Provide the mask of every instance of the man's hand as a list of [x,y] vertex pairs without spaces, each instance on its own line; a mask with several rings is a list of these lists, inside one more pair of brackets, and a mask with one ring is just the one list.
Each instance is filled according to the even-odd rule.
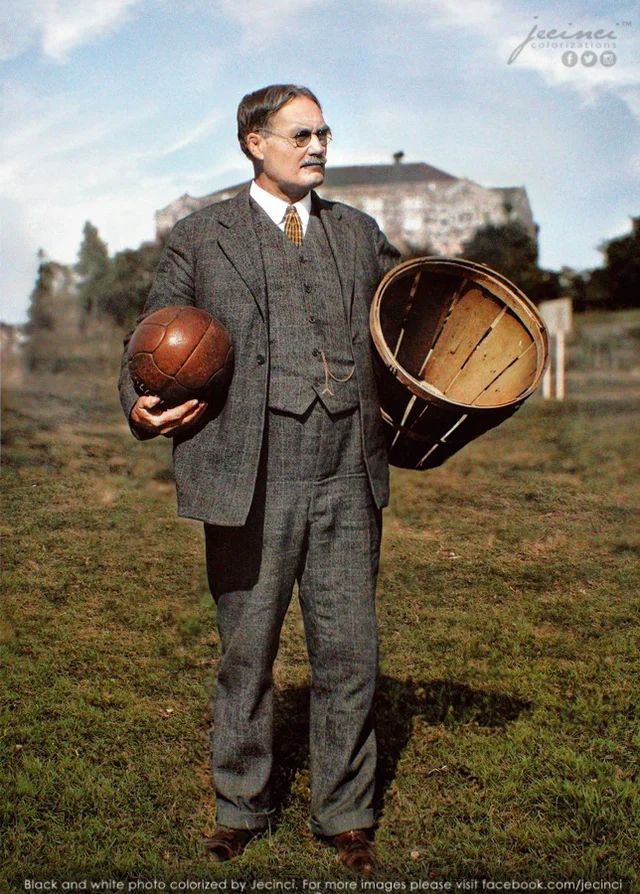
[[145,395],[138,398],[130,413],[130,420],[137,427],[154,436],[161,435],[171,437],[182,432],[192,426],[202,417],[208,406],[207,402],[194,399],[165,410],[156,407],[161,402],[159,397],[154,395]]

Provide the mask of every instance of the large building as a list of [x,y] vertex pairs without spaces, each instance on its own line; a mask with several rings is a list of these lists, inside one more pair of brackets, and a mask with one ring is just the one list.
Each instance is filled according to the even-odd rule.
[[[446,256],[460,255],[464,243],[472,238],[478,229],[488,224],[500,225],[513,221],[520,222],[537,242],[537,231],[525,187],[485,188],[466,178],[459,178],[424,163],[402,163],[403,153],[397,152],[392,164],[328,167],[325,180],[319,191],[323,198],[344,202],[362,210],[373,216],[392,242],[405,253],[430,252]],[[247,183],[242,183],[200,198],[184,195],[156,213],[156,229],[158,236],[164,237],[177,221],[194,211],[237,194]]]

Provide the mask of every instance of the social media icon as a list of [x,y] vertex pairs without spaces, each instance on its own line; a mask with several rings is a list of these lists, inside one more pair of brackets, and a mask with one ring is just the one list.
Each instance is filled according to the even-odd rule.
[[600,61],[603,66],[610,67],[616,64],[617,58],[616,54],[611,51],[604,51],[600,56]]
[[597,54],[592,51],[584,51],[581,56],[581,61],[583,65],[587,67],[591,67],[595,65],[598,59]]
[[568,50],[563,53],[561,58],[564,65],[568,67],[572,67],[576,65],[578,61],[578,54],[571,50]]

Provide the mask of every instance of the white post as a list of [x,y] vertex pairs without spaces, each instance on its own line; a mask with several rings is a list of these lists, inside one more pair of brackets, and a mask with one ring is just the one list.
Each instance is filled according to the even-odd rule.
[[[552,398],[552,380],[551,361],[544,372],[542,383],[542,392],[544,400],[548,400]],[[553,346],[554,340],[553,336],[550,336],[549,341],[549,345],[550,351],[553,357]]]
[[572,325],[572,303],[570,298],[562,298],[542,302],[539,306],[539,310],[548,330],[550,344],[551,362],[543,378],[543,398],[550,399],[555,394],[556,399],[563,400],[565,396],[565,334],[571,331]]
[[556,399],[563,400],[565,396],[565,335],[563,330],[559,330],[556,335]]

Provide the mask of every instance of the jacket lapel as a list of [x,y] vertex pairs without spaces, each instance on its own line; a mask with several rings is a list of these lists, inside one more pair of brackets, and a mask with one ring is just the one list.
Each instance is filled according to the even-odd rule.
[[314,192],[313,197],[319,209],[321,221],[325,230],[338,270],[347,320],[350,327],[355,279],[355,238],[352,228],[348,226],[342,214],[339,204],[320,199]]
[[[258,239],[254,226],[249,200],[249,190],[247,186],[231,200],[212,207],[216,217],[223,229],[218,238],[220,247],[252,293],[263,318],[267,319],[266,289],[264,268]],[[355,235],[344,219],[340,206],[336,203],[325,201],[313,193],[313,200],[316,204],[335,260],[339,276],[346,315],[350,325],[355,279]]]
[[216,218],[224,227],[218,238],[219,245],[253,295],[263,318],[267,319],[265,277],[261,252],[254,226],[249,201],[248,186],[228,202],[214,207]]

